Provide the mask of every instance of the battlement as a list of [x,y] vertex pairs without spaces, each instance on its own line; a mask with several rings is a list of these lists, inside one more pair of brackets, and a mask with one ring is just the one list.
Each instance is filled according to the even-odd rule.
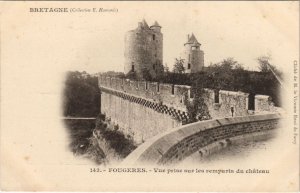
[[[181,125],[187,123],[189,119],[189,115],[185,104],[185,100],[193,101],[193,94],[191,90],[191,86],[183,85],[177,85],[154,82],[142,81],[138,81],[107,76],[99,74],[98,81],[101,92],[101,112],[111,119],[114,123],[120,127],[125,134],[131,136],[138,143],[148,139],[170,128],[173,128]],[[248,116],[246,115],[275,111],[274,106],[269,97],[264,95],[251,96],[247,93],[222,90],[216,93],[213,89],[204,88],[204,101],[207,106],[210,116],[214,119],[227,117]]]
[[113,89],[119,91],[137,96],[154,102],[167,105],[167,106],[186,111],[186,108],[184,104],[184,100],[186,95],[190,98],[190,91],[191,87],[186,85],[176,85],[160,83],[156,82],[140,81],[135,81],[127,79],[123,79],[114,77],[110,77],[99,75],[99,85],[101,89],[101,87]]
[[[186,113],[186,107],[184,103],[186,97],[188,97],[188,101],[193,99],[193,94],[191,91],[191,86],[185,85],[177,85],[154,82],[142,81],[138,81],[106,76],[99,74],[99,87],[102,88],[111,89],[122,92],[160,104],[163,104],[169,107],[180,110]],[[271,101],[270,97],[265,95],[257,95],[253,98],[252,98],[254,106],[251,109],[249,105],[251,99],[249,97],[249,93],[221,90],[217,93],[212,89],[205,88],[205,93],[204,95],[205,101],[209,109],[210,113],[213,117],[222,117],[227,116],[231,114],[231,109],[234,108],[234,114],[240,116],[247,115],[249,110],[256,110],[256,112],[263,111],[273,111],[274,104]]]

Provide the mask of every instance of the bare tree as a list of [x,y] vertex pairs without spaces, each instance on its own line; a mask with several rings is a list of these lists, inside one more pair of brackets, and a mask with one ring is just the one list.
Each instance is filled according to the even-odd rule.
[[262,72],[269,72],[270,70],[270,66],[271,56],[261,56],[257,58],[257,60],[259,64],[259,70]]

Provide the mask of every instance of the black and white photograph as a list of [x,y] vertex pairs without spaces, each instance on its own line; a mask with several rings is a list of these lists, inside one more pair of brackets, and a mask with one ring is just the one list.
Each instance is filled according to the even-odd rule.
[[299,1],[187,1],[156,1],[152,2],[132,1],[117,2],[109,1],[55,1],[11,2],[1,2],[1,139],[0,143],[1,163],[0,177],[1,189],[8,191],[213,191],[258,191],[263,192],[286,191],[299,191]]

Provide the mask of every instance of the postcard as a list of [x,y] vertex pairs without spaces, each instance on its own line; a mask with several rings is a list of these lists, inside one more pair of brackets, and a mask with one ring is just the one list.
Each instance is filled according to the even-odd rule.
[[295,1],[138,1],[10,1],[1,3],[1,77],[0,186],[2,191],[119,191],[236,192],[299,192],[299,2]]

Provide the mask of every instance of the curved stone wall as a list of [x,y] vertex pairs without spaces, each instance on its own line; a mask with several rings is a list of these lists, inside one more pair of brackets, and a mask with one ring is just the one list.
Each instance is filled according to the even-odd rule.
[[123,163],[124,165],[145,164],[167,164],[180,161],[202,148],[213,143],[220,141],[220,142],[234,137],[270,130],[277,128],[281,117],[281,114],[266,114],[262,115],[258,115],[239,117],[228,118],[204,121],[186,125],[168,131],[152,138],[140,146],[125,159]]

